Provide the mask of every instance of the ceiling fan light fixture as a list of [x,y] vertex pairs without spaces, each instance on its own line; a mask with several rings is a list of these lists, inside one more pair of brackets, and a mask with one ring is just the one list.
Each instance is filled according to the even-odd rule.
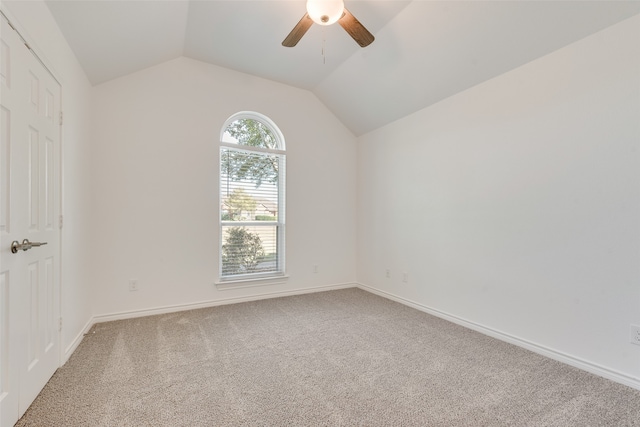
[[343,0],[307,0],[306,6],[309,17],[316,23],[320,25],[330,25],[338,21],[342,16],[344,12],[344,4]]
[[286,47],[294,47],[314,23],[321,25],[330,25],[336,22],[362,47],[366,47],[376,39],[344,6],[343,0],[307,0],[307,11],[281,44]]

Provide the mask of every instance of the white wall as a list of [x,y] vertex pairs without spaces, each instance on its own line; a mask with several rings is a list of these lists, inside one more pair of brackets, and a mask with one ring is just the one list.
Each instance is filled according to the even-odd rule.
[[88,236],[89,219],[88,214],[91,189],[87,178],[90,172],[90,117],[91,113],[90,98],[91,87],[84,73],[45,4],[41,1],[2,1],[2,10],[6,12],[32,47],[54,73],[62,86],[62,108],[65,118],[62,133],[62,142],[64,175],[62,208],[65,218],[62,233],[62,293],[61,312],[64,322],[62,334],[62,343],[66,360],[81,337],[85,327],[92,317],[91,305],[92,295],[86,267],[89,263]]
[[[359,138],[358,151],[358,281],[375,289],[510,336],[562,356],[633,385],[640,386],[640,347],[629,343],[629,324],[640,322],[640,16],[621,23]],[[408,283],[403,283],[401,273],[408,272]],[[391,278],[385,278],[385,269],[391,269]]]
[[[91,245],[94,292],[94,314],[101,315],[244,297],[355,282],[356,141],[354,136],[309,92],[185,58],[179,58],[94,87],[94,153],[96,161],[92,173],[93,200]],[[237,111],[258,111],[269,117],[279,126],[285,137],[287,152],[287,196],[286,261],[289,278],[285,284],[219,291],[213,284],[218,278],[218,181],[219,135],[225,120]],[[128,292],[129,279],[138,279],[139,292]],[[319,266],[318,274],[312,273],[315,263]]]

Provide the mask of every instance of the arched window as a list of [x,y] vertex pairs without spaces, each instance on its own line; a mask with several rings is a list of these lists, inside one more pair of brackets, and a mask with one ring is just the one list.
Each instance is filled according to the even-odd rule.
[[267,117],[254,112],[240,112],[230,117],[225,123],[221,132],[220,141],[220,281],[247,279],[283,275],[285,264],[284,250],[285,220],[285,150],[284,137],[276,125]]

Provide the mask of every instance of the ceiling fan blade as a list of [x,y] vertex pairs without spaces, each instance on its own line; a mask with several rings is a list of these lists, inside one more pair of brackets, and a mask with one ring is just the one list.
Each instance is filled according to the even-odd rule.
[[343,16],[337,21],[346,31],[361,47],[365,47],[372,43],[375,39],[373,35],[345,8]]
[[282,43],[283,46],[288,47],[294,47],[309,29],[314,22],[306,12],[302,18],[285,39]]

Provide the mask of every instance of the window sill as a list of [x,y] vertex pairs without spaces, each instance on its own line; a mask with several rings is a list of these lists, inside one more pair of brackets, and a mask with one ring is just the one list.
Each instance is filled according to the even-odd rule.
[[288,275],[279,275],[277,276],[262,277],[239,279],[234,279],[219,281],[214,283],[217,289],[220,290],[237,289],[255,287],[259,286],[283,284],[286,283],[289,277]]

